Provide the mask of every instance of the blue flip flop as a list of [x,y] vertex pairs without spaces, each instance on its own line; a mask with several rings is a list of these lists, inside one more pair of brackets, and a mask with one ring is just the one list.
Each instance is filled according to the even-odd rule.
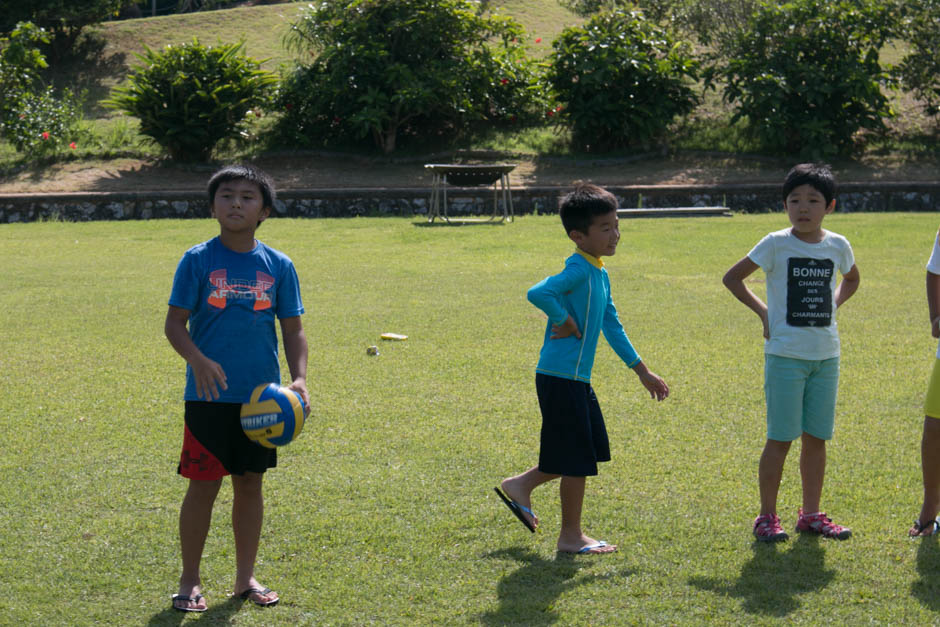
[[592,550],[608,546],[608,543],[605,541],[599,541],[595,544],[593,544],[582,547],[576,554],[591,554]]
[[494,490],[510,510],[532,533],[536,533],[536,527],[522,513],[524,512],[536,519],[536,517],[531,509],[511,499],[502,492],[498,487],[494,487]]

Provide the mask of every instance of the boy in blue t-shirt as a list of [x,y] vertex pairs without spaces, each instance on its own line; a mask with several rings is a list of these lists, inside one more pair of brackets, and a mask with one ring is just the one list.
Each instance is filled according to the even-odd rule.
[[[754,520],[752,532],[759,542],[776,542],[788,539],[777,513],[777,498],[786,456],[793,440],[801,439],[800,468],[803,492],[802,507],[798,509],[796,530],[841,540],[849,538],[852,530],[833,522],[820,508],[826,461],[826,442],[832,438],[839,376],[840,341],[836,323],[836,312],[858,289],[860,276],[850,244],[845,237],[821,228],[824,218],[835,210],[835,181],[829,167],[818,164],[799,164],[791,169],[783,183],[783,205],[792,227],[769,233],[726,273],[722,281],[734,296],[760,317],[763,328],[765,363],[764,385],[767,413],[767,437],[759,464],[760,515]],[[759,268],[766,273],[767,301],[766,305],[743,281]]]
[[549,316],[536,373],[536,386],[542,417],[539,463],[520,475],[503,480],[496,492],[509,508],[530,531],[535,531],[538,521],[531,509],[530,494],[539,485],[560,477],[562,522],[556,550],[565,553],[598,554],[616,551],[616,546],[588,537],[581,528],[581,513],[587,476],[598,475],[597,463],[611,460],[603,415],[589,381],[598,339],[601,331],[618,356],[635,372],[652,397],[663,401],[670,391],[664,380],[649,370],[637,354],[624,331],[611,297],[609,277],[600,257],[614,255],[620,237],[616,197],[596,185],[581,184],[563,199],[560,211],[563,225],[569,237],[578,246],[561,273],[545,279],[528,290],[528,299]]
[[275,318],[279,319],[291,381],[288,387],[298,392],[309,409],[306,375],[308,348],[300,317],[304,312],[296,272],[290,258],[254,239],[255,232],[274,205],[274,186],[265,172],[251,166],[228,166],[213,174],[208,186],[211,214],[220,224],[219,236],[187,250],[176,269],[164,331],[171,345],[187,362],[184,439],[178,472],[190,481],[180,512],[179,529],[183,567],[177,594],[173,595],[173,608],[187,612],[203,612],[208,608],[201,590],[200,564],[214,502],[225,475],[232,475],[233,496],[232,517],[236,556],[235,595],[261,606],[275,605],[279,595],[259,584],[253,573],[260,537],[263,509],[262,482],[265,470],[276,465],[276,450],[259,446],[246,437],[240,426],[240,407],[257,385],[280,381]]

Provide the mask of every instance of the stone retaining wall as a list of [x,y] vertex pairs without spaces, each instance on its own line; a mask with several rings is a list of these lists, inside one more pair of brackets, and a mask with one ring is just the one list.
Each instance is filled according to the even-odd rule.
[[[42,220],[82,221],[205,217],[209,213],[204,192],[196,191],[137,192],[91,192],[67,194],[0,194],[0,223],[24,222]],[[430,197],[429,188],[362,188],[358,189],[330,189],[286,190],[279,193],[275,208],[275,215],[295,217],[412,216],[427,215]],[[722,206],[741,212],[765,212],[780,209],[779,185],[739,184],[733,185],[660,186],[613,186],[608,188],[617,196],[623,208]],[[846,183],[839,190],[837,210],[851,212],[893,211],[935,211],[940,209],[940,182],[920,183]],[[555,212],[560,198],[569,188],[555,187],[529,187],[512,189],[513,210],[517,215]],[[450,216],[487,214],[492,211],[493,193],[487,188],[451,188],[448,193]]]

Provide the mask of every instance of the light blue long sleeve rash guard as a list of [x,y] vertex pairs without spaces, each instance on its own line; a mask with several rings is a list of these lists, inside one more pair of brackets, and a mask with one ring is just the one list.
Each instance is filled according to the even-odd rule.
[[[601,260],[578,250],[566,260],[566,267],[561,273],[546,278],[529,289],[527,297],[531,303],[546,313],[548,320],[536,372],[589,383],[599,335],[601,331],[617,355],[632,369],[642,361],[632,345],[620,321],[612,299],[608,274]],[[553,325],[562,325],[570,314],[583,336],[578,340],[574,335],[560,339],[551,339]]]

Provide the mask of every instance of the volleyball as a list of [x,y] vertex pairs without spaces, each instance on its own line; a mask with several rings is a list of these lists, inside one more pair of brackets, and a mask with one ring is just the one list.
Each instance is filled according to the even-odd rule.
[[293,390],[278,386],[275,382],[257,386],[253,391],[248,402],[242,404],[241,413],[241,426],[247,437],[260,445],[270,448],[286,445],[295,439],[300,433],[304,424],[304,404],[299,394]]

